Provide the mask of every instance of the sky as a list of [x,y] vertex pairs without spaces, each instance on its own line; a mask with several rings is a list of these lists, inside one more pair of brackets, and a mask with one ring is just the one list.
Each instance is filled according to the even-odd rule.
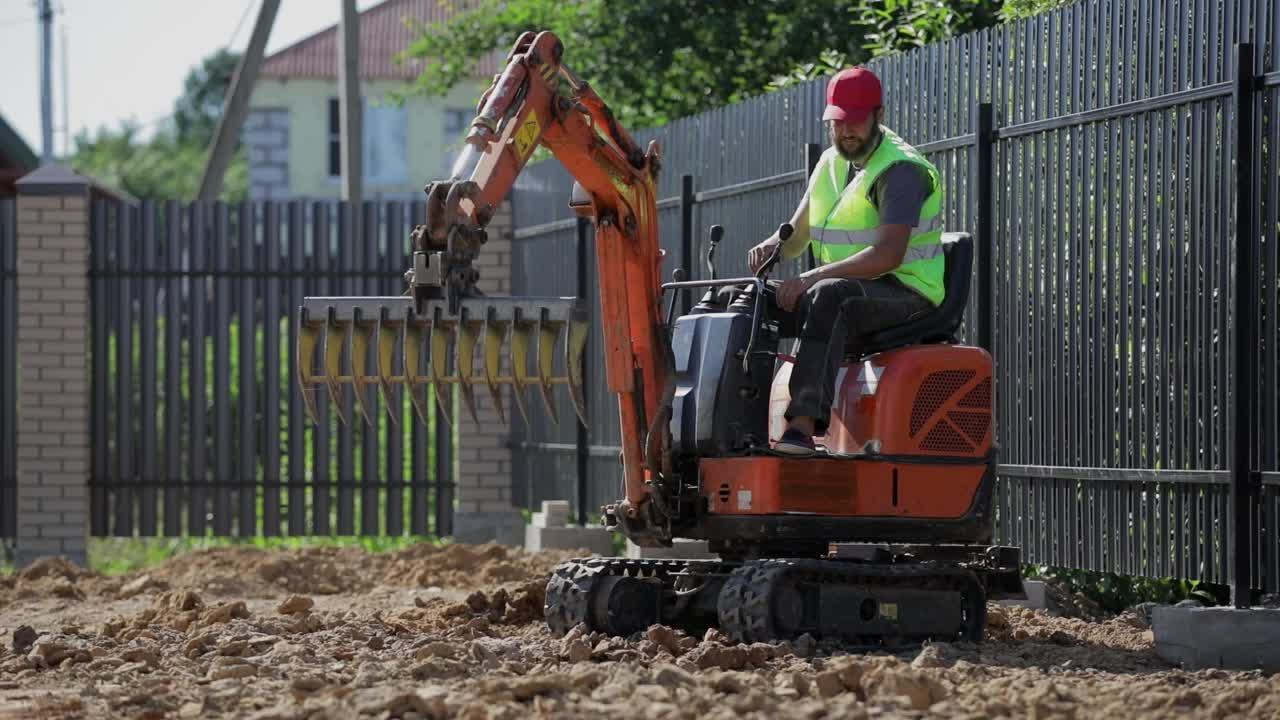
[[[223,47],[244,51],[262,0],[51,0],[55,13],[53,31],[53,116],[55,153],[62,154],[64,138],[71,139],[82,129],[115,128],[129,118],[149,128],[169,114],[181,92],[184,75],[205,56]],[[0,0],[0,115],[20,133],[38,156],[41,152],[39,25],[35,0]],[[268,54],[338,22],[341,0],[282,0],[267,46]],[[66,41],[66,109],[71,133],[63,133],[64,82],[63,37]],[[360,11],[381,0],[356,0]]]

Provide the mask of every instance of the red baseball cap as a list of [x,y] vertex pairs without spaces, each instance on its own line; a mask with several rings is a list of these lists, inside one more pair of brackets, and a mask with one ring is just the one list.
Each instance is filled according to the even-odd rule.
[[828,83],[826,93],[826,107],[822,116],[823,120],[841,120],[853,122],[861,122],[875,109],[883,104],[882,87],[876,75],[865,67],[859,66],[839,71]]

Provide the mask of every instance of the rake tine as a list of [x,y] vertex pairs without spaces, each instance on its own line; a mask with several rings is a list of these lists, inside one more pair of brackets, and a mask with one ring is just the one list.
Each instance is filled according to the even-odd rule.
[[438,407],[444,418],[451,426],[453,423],[450,413],[451,398],[446,389],[449,334],[449,329],[445,325],[442,308],[437,307],[430,330],[431,346],[430,364],[432,376],[432,382]]
[[583,359],[588,338],[589,328],[589,322],[583,319],[574,318],[570,320],[566,341],[566,366],[568,378],[568,387],[578,418],[585,427],[589,427],[586,415],[585,399],[583,385]]
[[336,413],[342,426],[349,425],[339,387],[339,378],[341,374],[341,359],[344,343],[340,342],[334,342],[334,336],[340,334],[341,330],[330,309],[321,338],[322,351],[325,361],[326,385]]
[[297,342],[297,378],[304,401],[307,413],[311,420],[316,425],[320,424],[313,385],[315,381],[312,373],[314,366],[315,354],[318,337],[318,326],[309,320],[306,308],[300,308]]
[[556,346],[561,322],[551,320],[549,311],[543,307],[537,325],[538,344],[537,367],[539,388],[546,407],[554,423],[558,424],[558,416],[551,385],[554,369],[554,362]]
[[421,365],[420,359],[422,346],[424,338],[421,324],[416,322],[411,318],[407,318],[404,324],[403,335],[403,357],[406,378],[409,386],[409,391],[412,405],[417,416],[424,427],[429,427],[427,416],[426,401],[419,392],[420,386],[425,384],[425,378],[417,373]]
[[352,369],[352,385],[358,409],[367,424],[372,426],[373,422],[368,409],[365,384],[368,376],[367,360],[371,342],[371,328],[364,318],[361,310],[357,307],[353,313],[353,318],[346,328],[347,340],[350,344],[350,357]]
[[378,383],[385,407],[393,425],[398,427],[399,423],[398,413],[399,408],[393,400],[391,384],[394,368],[394,355],[397,336],[395,325],[397,323],[389,318],[388,308],[383,307],[376,324],[376,332],[378,339],[376,347],[376,357],[378,372]]
[[524,393],[524,386],[533,382],[527,372],[527,360],[531,338],[529,324],[523,318],[523,313],[519,308],[515,308],[510,327],[510,345],[509,349],[513,380],[513,394],[519,411],[527,427],[530,423],[526,399]]
[[484,373],[492,401],[501,422],[505,424],[507,422],[500,392],[496,381],[500,373],[501,352],[503,336],[502,327],[497,321],[495,308],[489,307],[486,312],[483,322],[483,331]]
[[475,400],[473,384],[476,380],[474,364],[474,350],[479,337],[479,324],[470,318],[468,310],[464,306],[461,310],[457,328],[457,338],[455,346],[455,366],[458,372],[460,393],[469,412],[476,425],[480,426]]

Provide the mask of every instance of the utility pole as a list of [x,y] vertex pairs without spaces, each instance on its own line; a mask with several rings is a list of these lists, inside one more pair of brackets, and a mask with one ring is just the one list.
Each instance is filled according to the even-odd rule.
[[342,177],[342,199],[349,202],[356,219],[355,226],[360,226],[362,191],[362,106],[360,88],[359,18],[357,13],[355,0],[341,0],[341,12],[339,24],[339,73],[340,93],[339,97],[341,173]]
[[216,129],[213,143],[196,198],[201,201],[210,202],[216,200],[221,190],[226,169],[234,152],[248,107],[249,97],[256,80],[266,46],[281,0],[263,0],[245,53],[239,61],[229,89],[223,112]]
[[62,145],[62,152],[64,157],[70,157],[72,152],[71,143],[71,130],[69,122],[69,84],[67,26],[64,17],[64,21],[60,28],[61,38],[61,76],[62,94],[61,107],[63,140]]
[[53,13],[50,0],[38,0],[41,41],[41,84],[42,164],[48,164],[53,161],[52,76],[52,23]]

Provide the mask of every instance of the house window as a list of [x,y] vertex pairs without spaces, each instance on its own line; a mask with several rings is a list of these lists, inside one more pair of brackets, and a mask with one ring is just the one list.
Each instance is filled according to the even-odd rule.
[[341,174],[341,166],[340,117],[339,102],[337,98],[330,98],[329,103],[328,142],[329,176],[338,178]]
[[447,176],[451,171],[455,161],[463,147],[464,132],[469,125],[471,118],[471,113],[468,109],[446,108],[443,113],[443,132],[444,138],[443,171]]
[[[385,185],[406,183],[408,179],[407,154],[407,114],[405,108],[384,104],[371,104],[365,99],[362,110],[362,152],[363,178],[365,183]],[[341,177],[341,121],[338,98],[331,98],[329,102],[329,176]]]

